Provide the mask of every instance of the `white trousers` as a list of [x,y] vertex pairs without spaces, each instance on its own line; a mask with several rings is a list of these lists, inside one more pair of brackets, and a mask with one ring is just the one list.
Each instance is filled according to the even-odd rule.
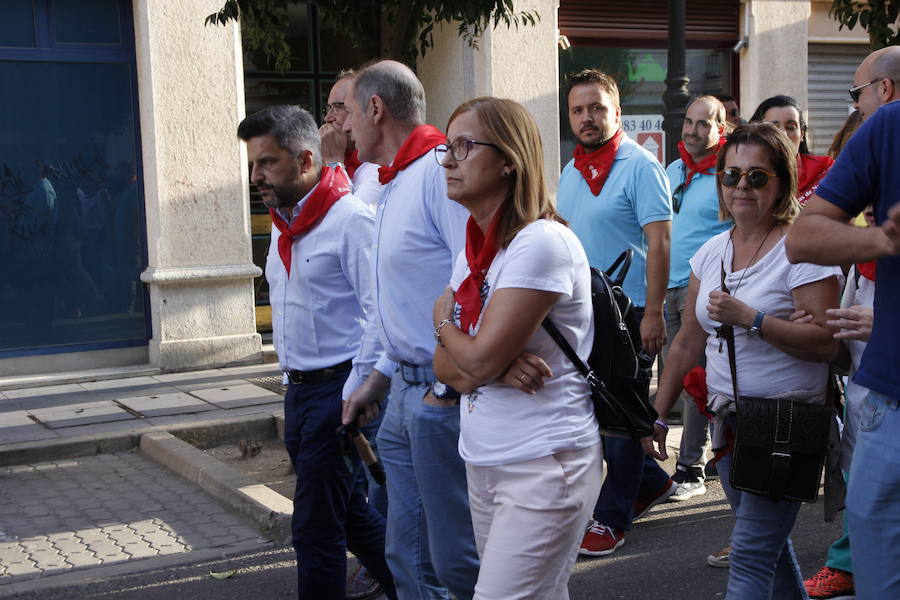
[[602,446],[598,444],[585,449],[562,452],[533,460],[505,465],[485,467],[466,465],[469,499],[476,545],[481,562],[475,593],[475,600],[565,600],[569,598],[567,583],[577,556],[577,550],[597,499],[602,482]]

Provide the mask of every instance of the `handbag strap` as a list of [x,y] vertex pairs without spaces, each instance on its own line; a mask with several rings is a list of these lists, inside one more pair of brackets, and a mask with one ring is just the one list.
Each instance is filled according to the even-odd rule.
[[[716,328],[717,337],[724,338],[726,343],[732,382],[734,402],[737,402],[738,396],[738,389],[737,384],[735,346],[734,329],[732,325],[722,324]],[[725,293],[729,293],[725,280],[726,276],[724,268],[724,257],[721,262],[721,290]]]
[[593,374],[592,370],[578,355],[548,316],[543,320],[542,325],[549,335],[560,348],[567,357],[575,366],[584,378],[589,380]]

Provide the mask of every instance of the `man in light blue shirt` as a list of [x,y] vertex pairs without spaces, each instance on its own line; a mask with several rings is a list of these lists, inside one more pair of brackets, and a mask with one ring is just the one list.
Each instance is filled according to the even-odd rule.
[[[681,326],[691,271],[689,261],[697,250],[710,238],[732,226],[730,221],[720,221],[719,216],[719,203],[716,188],[715,162],[724,137],[726,125],[726,111],[722,102],[712,96],[701,96],[692,101],[686,111],[679,150],[681,157],[670,164],[666,170],[672,191],[673,217],[669,281],[666,296],[666,310],[667,336],[670,344]],[[684,425],[676,469],[672,477],[679,487],[670,499],[679,502],[706,492],[704,470],[709,442],[708,420],[699,411],[695,403],[685,394],[682,413]],[[664,360],[668,349],[668,343],[661,354]]]
[[388,507],[386,552],[400,600],[404,600],[472,598],[479,568],[468,503],[465,466],[458,452],[459,424],[459,394],[436,381],[431,367],[435,345],[431,309],[448,285],[454,259],[464,247],[468,211],[446,197],[446,178],[432,150],[447,137],[424,123],[425,99],[421,83],[407,67],[394,61],[381,61],[360,71],[344,100],[348,113],[343,130],[352,134],[361,161],[378,164],[383,193],[376,217],[373,265],[374,307],[367,326],[378,330],[387,356],[377,362],[374,371],[360,386],[344,388],[344,423],[350,422],[362,410],[370,417],[376,402],[390,390],[390,399],[376,440],[387,477]]
[[[634,250],[634,260],[622,287],[639,309],[642,345],[652,356],[661,350],[666,340],[663,306],[668,273],[671,212],[667,177],[662,167],[650,153],[625,136],[622,130],[618,87],[613,78],[596,70],[588,69],[570,77],[567,94],[570,125],[579,142],[573,159],[563,168],[558,194],[559,210],[584,245],[591,266],[605,270],[626,248]],[[633,439],[603,437],[603,448],[608,470],[594,513],[594,522],[585,535],[579,551],[582,555],[599,556],[611,554],[624,543],[624,534],[634,520],[671,495],[677,487],[653,459],[644,454],[641,444]]]

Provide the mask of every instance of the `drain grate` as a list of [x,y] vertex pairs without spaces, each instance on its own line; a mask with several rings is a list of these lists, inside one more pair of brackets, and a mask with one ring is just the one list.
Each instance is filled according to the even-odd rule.
[[282,375],[277,375],[275,376],[269,376],[253,378],[246,378],[247,381],[253,384],[268,390],[282,395],[287,387],[282,384]]

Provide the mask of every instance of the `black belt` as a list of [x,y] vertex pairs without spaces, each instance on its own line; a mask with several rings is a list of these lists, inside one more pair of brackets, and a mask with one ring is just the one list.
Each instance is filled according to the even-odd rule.
[[306,371],[292,370],[285,371],[290,383],[297,385],[303,383],[320,383],[334,380],[341,376],[352,367],[352,360],[347,360],[339,364],[322,369]]

